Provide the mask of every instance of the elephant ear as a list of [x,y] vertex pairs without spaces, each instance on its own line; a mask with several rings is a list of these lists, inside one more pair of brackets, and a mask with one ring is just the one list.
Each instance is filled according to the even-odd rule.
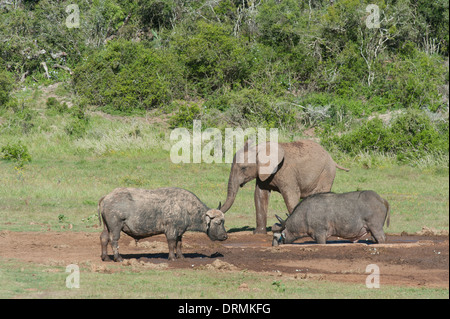
[[258,176],[261,181],[265,181],[267,179],[278,170],[279,164],[283,161],[284,157],[284,149],[278,143],[272,142],[266,142],[266,143],[258,145],[257,155],[256,159],[258,167]]

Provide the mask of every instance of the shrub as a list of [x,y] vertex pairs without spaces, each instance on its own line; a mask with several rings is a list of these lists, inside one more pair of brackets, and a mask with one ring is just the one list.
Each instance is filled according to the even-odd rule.
[[269,96],[255,89],[241,89],[243,90],[229,92],[226,94],[216,96],[208,100],[204,105],[205,108],[217,108],[224,111],[228,119],[231,124],[238,125],[247,126],[247,125],[270,128],[275,127],[292,127],[296,124],[295,115],[295,111],[291,104],[287,102],[269,95]]
[[9,72],[0,70],[0,107],[5,106],[10,100],[10,92],[12,91],[13,87],[14,81],[12,77]]
[[305,48],[301,46],[297,46],[293,51],[288,54],[282,52],[278,52],[272,47],[258,43],[251,45],[251,52],[247,53],[253,58],[250,72],[248,80],[247,78],[241,87],[246,88],[256,89],[260,92],[278,97],[284,96],[288,93],[294,93],[300,85],[308,84],[311,72],[312,74],[315,63]]
[[83,102],[78,105],[71,108],[71,113],[72,117],[69,122],[65,127],[65,132],[70,136],[77,139],[84,136],[89,126],[90,121],[90,117],[86,114],[85,109],[85,105]]
[[90,103],[124,112],[131,112],[137,109],[150,109],[160,106],[169,102],[174,98],[181,96],[184,88],[183,67],[175,56],[167,49],[146,48],[143,44],[122,40],[110,42],[105,48],[88,57],[86,61],[75,69],[73,83],[76,91],[86,98]]
[[194,120],[199,118],[201,111],[200,106],[196,103],[190,103],[184,102],[186,103],[178,103],[179,105],[178,109],[175,113],[169,120],[170,128],[183,127],[190,128],[192,129]]
[[[35,121],[37,113],[36,111],[31,109],[28,104],[23,101],[18,102],[15,100],[10,100],[8,106],[14,112],[10,116],[6,117],[6,122],[1,126],[2,130],[2,133],[5,133],[13,135],[18,134],[29,134],[35,125]],[[12,103],[10,102],[15,101]]]
[[389,77],[380,77],[374,84],[374,95],[380,95],[392,103],[397,107],[410,108],[410,107],[417,108],[426,107],[435,112],[442,103],[438,88],[445,82],[444,77],[446,72],[446,68],[441,59],[436,56],[429,56],[422,52],[416,51],[408,57],[398,57],[388,63],[383,64],[379,64],[379,68],[383,74],[389,74]]
[[364,101],[358,98],[342,97],[325,93],[312,93],[295,99],[295,104],[299,105],[302,109],[302,114],[303,124],[307,126],[319,126],[323,127],[327,125],[333,125],[333,128],[343,129],[351,124],[354,118],[361,118],[365,112],[370,111],[370,106]]
[[55,111],[58,113],[65,113],[67,110],[68,112],[68,107],[66,103],[65,102],[61,104],[55,97],[49,97],[47,100],[46,105],[48,110]]
[[421,0],[416,1],[417,11],[426,21],[426,31],[430,38],[434,38],[438,40],[441,46],[440,51],[448,56],[449,52],[449,4],[448,0],[429,1]]
[[31,161],[31,156],[29,153],[27,146],[23,144],[19,140],[19,142],[11,144],[9,143],[1,148],[0,153],[2,159],[15,161],[18,165],[19,167],[23,167],[24,165],[25,164]]
[[206,96],[223,87],[236,87],[243,86],[243,82],[247,79],[250,73],[252,60],[251,50],[248,49],[243,39],[232,36],[232,28],[221,25],[199,21],[195,26],[195,32],[192,36],[187,30],[178,30],[173,39],[174,47],[180,59],[186,66],[189,79],[202,96]]
[[446,126],[443,122],[438,125],[434,125],[426,114],[419,110],[409,110],[393,119],[390,126],[386,126],[381,119],[376,118],[365,122],[357,128],[340,136],[333,135],[330,130],[325,130],[322,134],[322,143],[327,147],[331,148],[336,147],[341,151],[354,155],[363,152],[368,152],[389,153],[397,156],[398,160],[402,161],[422,157],[428,154],[444,153],[448,153],[449,149],[448,136],[448,120]]
[[406,153],[413,157],[420,157],[428,153],[444,153],[449,151],[448,136],[448,125],[445,133],[445,127],[442,127],[440,132],[438,127],[433,124],[428,116],[421,111],[412,110],[398,116],[393,122],[390,128],[393,135],[391,149],[397,151],[397,154]]
[[256,18],[260,30],[260,41],[271,45],[272,46],[279,46],[284,49],[288,49],[297,44],[301,37],[301,28],[305,26],[301,24],[304,19],[302,19],[301,1],[292,0],[280,1],[270,0],[263,2]]
[[68,135],[76,139],[80,138],[84,136],[87,130],[89,123],[89,118],[81,118],[83,119],[78,118],[74,118],[70,120],[70,122],[65,126],[65,130]]
[[153,29],[167,28],[171,26],[171,21],[173,14],[173,10],[171,1],[149,0],[139,0],[139,14],[141,18],[141,23],[148,28]]
[[362,151],[369,151],[384,152],[389,151],[392,141],[392,135],[388,128],[385,127],[381,119],[376,118],[365,122],[357,128],[341,136],[330,135],[329,131],[327,131],[326,135],[322,137],[322,142],[325,146],[330,148],[336,146],[341,151],[354,155]]

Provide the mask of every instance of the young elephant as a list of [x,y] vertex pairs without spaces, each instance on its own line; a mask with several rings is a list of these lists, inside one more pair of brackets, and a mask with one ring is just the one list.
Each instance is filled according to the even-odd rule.
[[355,242],[370,232],[377,242],[381,243],[385,242],[386,236],[382,228],[387,218],[387,226],[389,226],[390,217],[389,210],[389,203],[373,191],[357,191],[343,194],[327,193],[316,194],[308,197],[298,204],[291,215],[285,221],[276,215],[281,224],[275,224],[272,228],[274,235],[272,246],[276,246],[280,244],[289,244],[300,238],[309,236],[315,240],[318,244],[325,244],[328,237],[333,236],[338,236]]
[[122,261],[118,248],[118,242],[121,231],[136,239],[148,237],[159,234],[165,234],[169,248],[169,260],[175,260],[175,248],[177,258],[182,258],[181,246],[182,236],[185,231],[196,231],[205,232],[212,241],[228,239],[224,224],[224,215],[219,209],[210,209],[204,204],[192,193],[186,190],[178,188],[162,188],[151,190],[128,188],[117,188],[107,195],[101,198],[98,205],[99,221],[101,225],[100,216],[103,220],[104,229],[100,237],[102,253],[101,257],[104,261],[109,260],[107,253],[107,244],[111,243],[115,261]]

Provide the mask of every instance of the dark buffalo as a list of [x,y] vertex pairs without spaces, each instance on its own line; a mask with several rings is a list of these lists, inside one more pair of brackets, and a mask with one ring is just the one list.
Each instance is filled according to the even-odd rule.
[[315,194],[308,197],[298,204],[291,215],[284,221],[280,217],[276,216],[282,224],[276,224],[271,228],[274,234],[273,245],[276,246],[281,243],[285,244],[289,244],[300,238],[309,236],[315,240],[318,244],[325,244],[328,237],[332,236],[336,236],[354,241],[356,241],[370,232],[378,243],[384,243],[386,238],[383,227],[386,220],[389,227],[389,203],[373,191],[357,191],[342,194],[328,193]]
[[165,234],[169,248],[169,260],[175,260],[175,248],[178,259],[183,257],[181,250],[182,235],[187,231],[197,231],[206,233],[211,240],[224,240],[228,238],[224,225],[224,215],[219,209],[210,209],[192,193],[186,190],[178,188],[163,188],[152,190],[129,188],[117,188],[109,194],[100,199],[98,206],[100,224],[103,218],[104,229],[100,237],[102,252],[101,256],[102,260],[109,260],[107,253],[107,244],[111,243],[115,261],[123,261],[117,248],[121,230],[136,240],[160,234]]

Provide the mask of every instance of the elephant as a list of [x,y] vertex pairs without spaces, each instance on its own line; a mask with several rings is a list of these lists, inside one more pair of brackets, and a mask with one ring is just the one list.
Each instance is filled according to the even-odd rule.
[[[335,178],[336,168],[347,171],[348,169],[338,165],[322,146],[310,140],[299,140],[291,143],[283,143],[267,142],[256,145],[251,145],[247,142],[243,147],[235,153],[229,176],[227,192],[227,197],[220,210],[225,213],[230,209],[236,197],[238,190],[251,180],[256,179],[256,185],[254,195],[254,199],[256,211],[256,228],[253,233],[266,234],[267,214],[270,192],[275,191],[281,193],[290,215],[301,199],[313,194],[325,192],[330,192]],[[271,160],[262,161],[263,157],[267,158],[268,153]]]

